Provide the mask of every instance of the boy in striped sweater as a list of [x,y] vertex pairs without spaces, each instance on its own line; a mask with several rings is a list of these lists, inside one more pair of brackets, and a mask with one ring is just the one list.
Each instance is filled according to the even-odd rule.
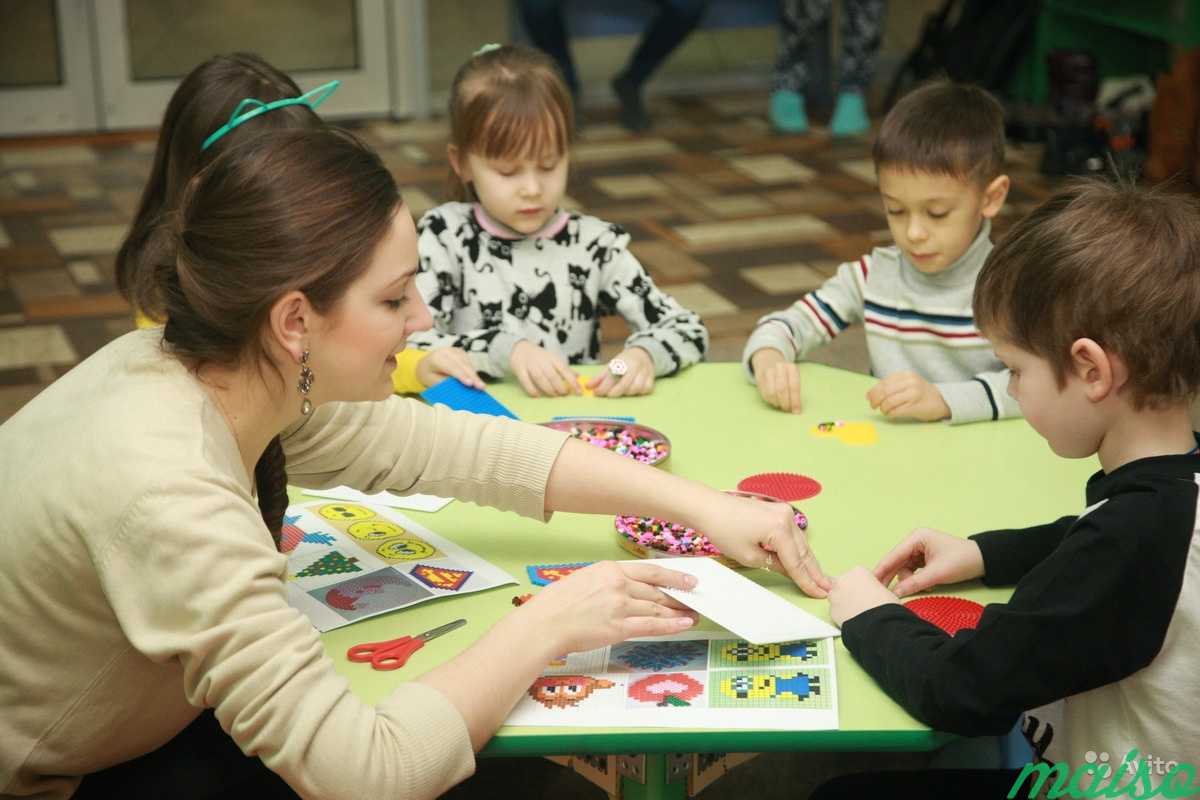
[[762,317],[744,349],[743,363],[766,403],[792,413],[801,411],[800,374],[795,362],[858,321],[865,324],[872,374],[881,379],[866,393],[869,404],[887,416],[959,423],[1019,416],[1021,411],[1006,391],[1008,373],[975,325],[971,303],[976,277],[991,249],[990,221],[1001,210],[1010,184],[1005,174],[1003,110],[993,96],[974,86],[935,82],[904,97],[883,120],[873,151],[880,193],[895,244],[841,265],[833,277],[785,310]]

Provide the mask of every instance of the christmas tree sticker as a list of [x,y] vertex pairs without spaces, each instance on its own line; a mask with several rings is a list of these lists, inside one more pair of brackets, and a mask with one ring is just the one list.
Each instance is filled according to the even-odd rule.
[[301,571],[296,573],[296,577],[311,577],[356,572],[363,571],[356,563],[358,559],[353,557],[348,558],[338,551],[334,551],[318,559]]

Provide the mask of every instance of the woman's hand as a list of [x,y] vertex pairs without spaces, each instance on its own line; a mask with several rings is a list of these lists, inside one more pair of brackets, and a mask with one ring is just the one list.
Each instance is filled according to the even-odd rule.
[[898,603],[897,597],[870,572],[866,568],[859,566],[834,580],[829,594],[830,614],[832,620],[840,628],[848,620],[868,610],[890,603]]
[[770,405],[791,413],[801,413],[800,381],[799,369],[796,365],[786,360],[781,351],[768,347],[756,351],[751,358],[751,364],[760,396]]
[[591,379],[587,387],[593,390],[597,396],[615,398],[623,396],[634,396],[650,394],[653,390],[655,379],[655,370],[653,360],[649,353],[641,347],[632,347],[624,350],[612,360],[622,360],[628,368],[623,376],[614,375],[608,367]]
[[874,569],[874,576],[886,587],[894,578],[898,581],[893,589],[896,596],[904,597],[944,583],[955,583],[982,577],[984,573],[984,565],[981,551],[975,542],[929,528],[916,528],[883,558]]
[[485,388],[485,384],[473,366],[465,350],[455,347],[445,347],[431,350],[416,366],[416,377],[425,387],[430,387],[449,377],[455,377],[465,385],[479,389]]
[[528,395],[534,397],[547,396],[554,397],[580,393],[579,377],[561,356],[552,353],[526,340],[522,340],[515,345],[510,356],[510,370]]
[[623,641],[633,637],[656,636],[683,631],[695,624],[697,615],[661,591],[659,587],[689,589],[695,587],[696,579],[692,576],[649,563],[620,563],[605,561],[588,566],[552,583],[519,608],[520,612],[536,619],[536,629],[560,642],[555,652],[563,653],[583,651]]
[[723,554],[747,566],[768,568],[788,576],[810,597],[825,597],[831,584],[808,545],[806,534],[795,524],[793,507],[786,503],[775,503],[714,493],[711,501],[697,511],[695,527],[704,532]]

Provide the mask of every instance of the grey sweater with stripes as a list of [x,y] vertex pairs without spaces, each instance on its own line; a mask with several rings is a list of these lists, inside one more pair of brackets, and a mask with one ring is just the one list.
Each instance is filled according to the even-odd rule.
[[987,220],[966,252],[946,270],[930,275],[917,270],[897,246],[879,247],[856,261],[841,264],[833,277],[785,310],[761,317],[744,350],[743,363],[752,382],[754,378],[749,358],[761,348],[777,348],[788,360],[801,360],[817,346],[827,343],[854,323],[864,323],[872,373],[881,378],[902,370],[914,370],[938,388],[951,412],[951,424],[1020,416],[1018,405],[1006,392],[1009,375],[975,325],[971,303],[976,277],[992,247]]

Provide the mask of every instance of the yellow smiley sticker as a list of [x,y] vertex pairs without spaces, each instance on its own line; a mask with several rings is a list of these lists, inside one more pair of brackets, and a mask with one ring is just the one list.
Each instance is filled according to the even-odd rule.
[[382,558],[393,560],[411,560],[431,557],[436,553],[435,548],[423,540],[414,538],[402,538],[390,540],[382,544],[376,551]]
[[320,508],[318,513],[323,517],[330,520],[341,522],[347,522],[370,519],[376,516],[374,512],[367,508],[359,505],[338,503],[325,505]]
[[355,522],[348,526],[347,533],[356,538],[369,541],[374,540],[381,540],[402,535],[406,532],[404,528],[391,522],[380,520],[370,520],[372,521]]

